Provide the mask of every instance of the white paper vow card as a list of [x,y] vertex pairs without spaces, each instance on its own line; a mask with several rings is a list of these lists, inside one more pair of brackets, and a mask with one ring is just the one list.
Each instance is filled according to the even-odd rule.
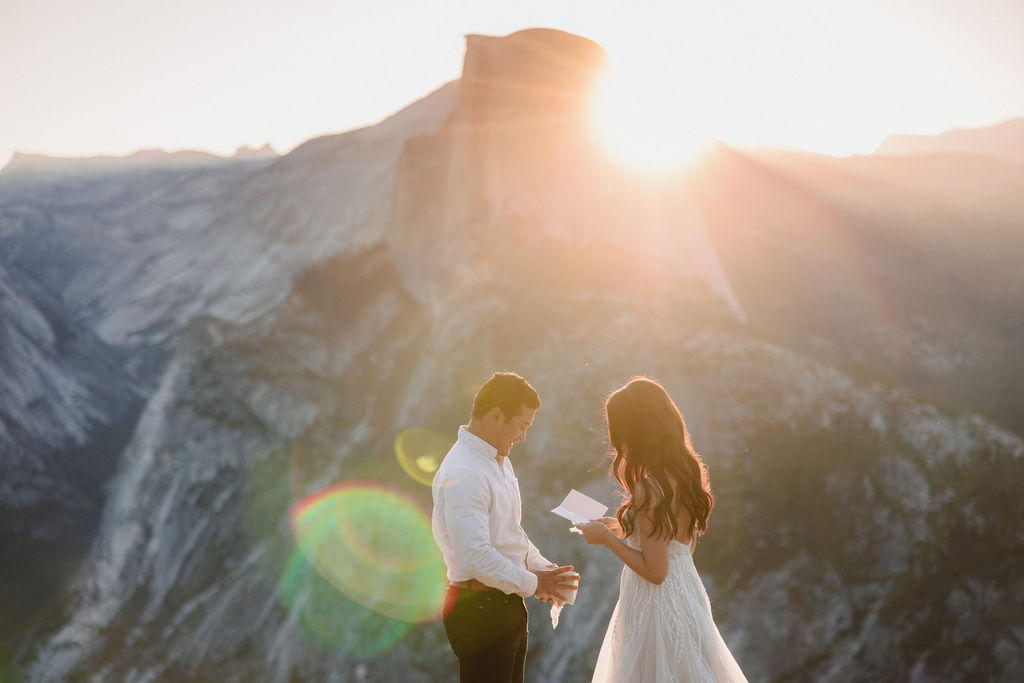
[[[574,523],[584,523],[604,516],[609,507],[572,488],[559,507],[551,511]],[[578,533],[578,530],[572,529]]]

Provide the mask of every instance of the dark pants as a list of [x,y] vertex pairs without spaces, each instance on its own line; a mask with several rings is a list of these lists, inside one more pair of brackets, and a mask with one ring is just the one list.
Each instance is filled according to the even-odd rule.
[[459,679],[461,683],[523,683],[524,669],[528,637],[528,614],[523,600],[520,596],[491,591],[471,590],[449,587],[447,597],[448,607],[445,611],[444,625],[451,647],[459,661]]

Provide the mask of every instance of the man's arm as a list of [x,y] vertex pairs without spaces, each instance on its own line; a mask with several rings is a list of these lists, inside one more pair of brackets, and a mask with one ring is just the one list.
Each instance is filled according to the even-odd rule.
[[546,569],[558,566],[543,556],[534,544],[527,538],[529,548],[526,560],[527,567],[532,570],[541,569]]
[[538,576],[533,572],[517,566],[498,552],[490,541],[488,510],[490,499],[490,492],[487,480],[481,475],[463,468],[443,484],[444,488],[442,510],[460,570],[486,584],[508,593],[515,593],[525,597],[534,596],[538,585]]

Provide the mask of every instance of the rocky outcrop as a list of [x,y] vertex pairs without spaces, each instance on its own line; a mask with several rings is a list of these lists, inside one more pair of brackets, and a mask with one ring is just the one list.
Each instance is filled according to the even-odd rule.
[[[465,282],[491,277],[558,287],[566,280],[588,279],[594,287],[626,270],[638,291],[707,286],[738,316],[743,314],[708,240],[703,219],[692,199],[685,177],[676,175],[652,184],[615,164],[595,142],[590,110],[593,89],[605,59],[604,51],[589,40],[557,31],[533,29],[503,37],[469,36],[457,103],[448,121],[437,132],[412,139],[402,154],[387,242],[411,293],[433,306],[457,294]],[[652,279],[636,275],[642,270],[655,275]],[[426,250],[435,256],[431,259],[420,258]]]

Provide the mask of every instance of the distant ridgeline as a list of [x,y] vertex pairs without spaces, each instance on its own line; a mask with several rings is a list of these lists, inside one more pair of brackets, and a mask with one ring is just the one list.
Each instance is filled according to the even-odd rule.
[[253,161],[277,158],[277,153],[267,144],[260,148],[241,147],[232,156],[226,157],[200,151],[183,151],[169,152],[161,150],[141,150],[129,155],[119,156],[61,157],[15,152],[0,172],[5,175],[64,174],[85,174],[132,170],[144,168],[180,168],[222,163],[226,161]]
[[974,129],[955,129],[933,136],[909,135],[893,135],[886,138],[875,152],[880,155],[937,154],[971,154],[987,156],[1019,164],[1024,164],[1024,118],[1016,118],[989,127]]

